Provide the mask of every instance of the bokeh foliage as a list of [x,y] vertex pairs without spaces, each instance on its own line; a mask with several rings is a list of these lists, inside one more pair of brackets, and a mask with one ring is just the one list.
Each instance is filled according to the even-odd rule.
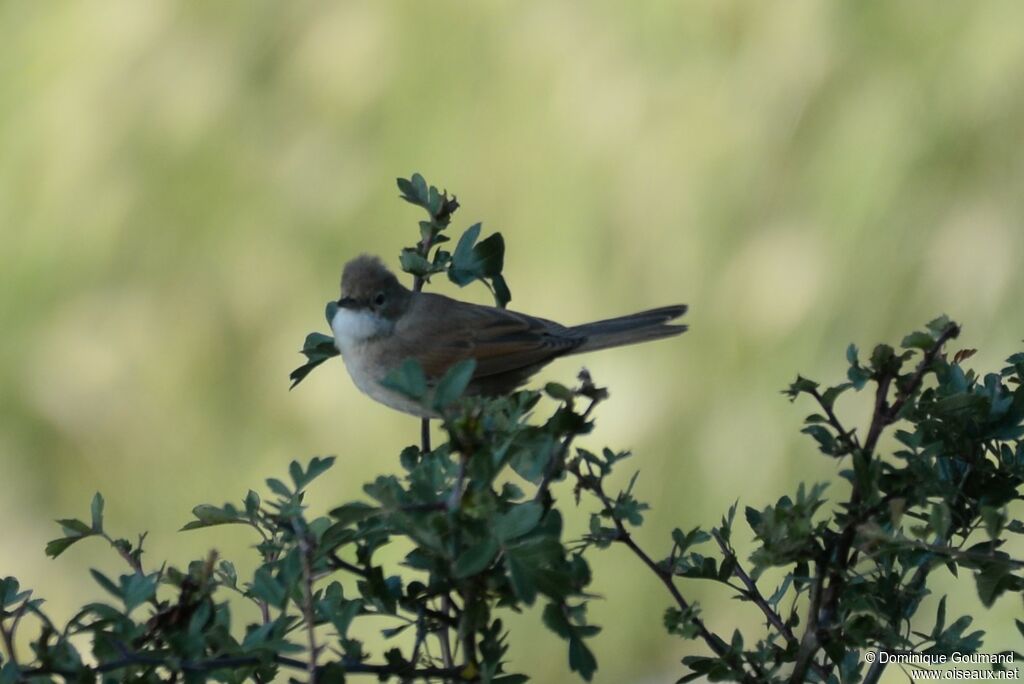
[[[340,264],[363,250],[396,259],[410,215],[383,180],[417,167],[459,189],[468,216],[504,233],[511,248],[505,273],[516,286],[516,307],[570,324],[682,299],[691,304],[695,326],[684,343],[608,352],[585,359],[594,375],[617,390],[602,420],[609,442],[635,445],[649,472],[635,486],[655,508],[640,536],[659,540],[676,526],[714,523],[723,497],[768,502],[797,477],[832,479],[832,464],[807,460],[793,411],[775,394],[795,369],[820,369],[820,377],[843,373],[842,347],[900,337],[908,325],[944,310],[965,326],[963,345],[978,348],[977,367],[994,368],[1021,337],[1020,274],[1024,46],[1016,35],[1024,10],[1014,2],[922,4],[751,3],[430,3],[148,3],[56,4],[14,1],[0,5],[5,75],[0,88],[0,453],[4,478],[17,483],[1,500],[0,573],[39,577],[54,608],[67,613],[94,589],[84,569],[100,562],[90,547],[77,548],[57,565],[31,549],[50,532],[44,521],[65,516],[100,489],[121,494],[109,503],[121,519],[151,530],[150,553],[177,558],[195,546],[172,533],[196,500],[215,500],[241,469],[262,480],[299,454],[335,452],[339,439],[366,456],[322,476],[349,497],[408,441],[409,421],[364,401],[336,366],[289,395],[279,392],[297,337],[319,321],[321,302],[333,296]],[[615,682],[670,673],[688,646],[666,638],[646,618],[662,601],[657,584],[639,582],[627,601],[595,604],[595,622],[627,625],[615,647],[643,656],[648,672],[608,661],[597,678]],[[514,645],[512,656],[545,663],[548,679],[565,674],[558,646],[541,637]],[[628,557],[597,556],[597,592],[610,596],[634,569]],[[697,587],[705,607],[749,626],[758,619],[723,593]],[[977,615],[995,639],[1018,605],[1001,601]],[[970,584],[949,579],[950,602],[969,612],[977,599]],[[573,377],[578,367],[552,366],[545,379]],[[859,420],[869,408],[852,402],[840,417]],[[733,428],[737,410],[747,416],[747,430]],[[569,517],[566,525],[585,530],[586,517]]]

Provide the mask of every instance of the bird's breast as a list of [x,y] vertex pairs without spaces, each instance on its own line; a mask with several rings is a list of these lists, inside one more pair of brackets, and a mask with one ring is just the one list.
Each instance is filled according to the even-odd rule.
[[400,393],[385,387],[382,383],[392,369],[392,364],[387,360],[388,355],[380,348],[381,342],[372,340],[360,343],[349,343],[339,346],[346,369],[356,387],[372,399],[393,409],[420,417],[436,417],[430,412],[426,411],[420,403]]

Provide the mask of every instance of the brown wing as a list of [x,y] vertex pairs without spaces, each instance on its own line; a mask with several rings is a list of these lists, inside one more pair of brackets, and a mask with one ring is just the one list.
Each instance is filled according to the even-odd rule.
[[[586,338],[555,322],[493,307],[464,303],[431,293],[424,293],[417,296],[403,320],[416,321],[417,335],[429,334],[430,343],[423,348],[405,350],[408,356],[417,358],[430,378],[438,378],[453,364],[467,358],[475,358],[477,363],[473,381],[498,380],[498,376],[515,376],[517,385],[546,363],[580,346]],[[400,325],[395,337],[405,340],[410,339]]]

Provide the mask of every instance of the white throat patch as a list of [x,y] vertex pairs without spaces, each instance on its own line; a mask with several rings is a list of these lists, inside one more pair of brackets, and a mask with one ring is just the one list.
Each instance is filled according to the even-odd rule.
[[332,321],[332,328],[336,341],[336,345],[343,354],[349,349],[370,339],[388,332],[392,325],[390,321],[368,310],[355,311],[339,307]]

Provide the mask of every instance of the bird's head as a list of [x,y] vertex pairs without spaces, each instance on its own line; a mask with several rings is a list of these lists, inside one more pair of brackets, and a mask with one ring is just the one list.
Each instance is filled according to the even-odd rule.
[[338,308],[331,326],[340,342],[345,338],[355,342],[390,333],[398,319],[407,308],[412,293],[401,284],[393,273],[389,271],[376,256],[362,255],[350,261],[344,267],[341,279],[341,296],[337,302]]

